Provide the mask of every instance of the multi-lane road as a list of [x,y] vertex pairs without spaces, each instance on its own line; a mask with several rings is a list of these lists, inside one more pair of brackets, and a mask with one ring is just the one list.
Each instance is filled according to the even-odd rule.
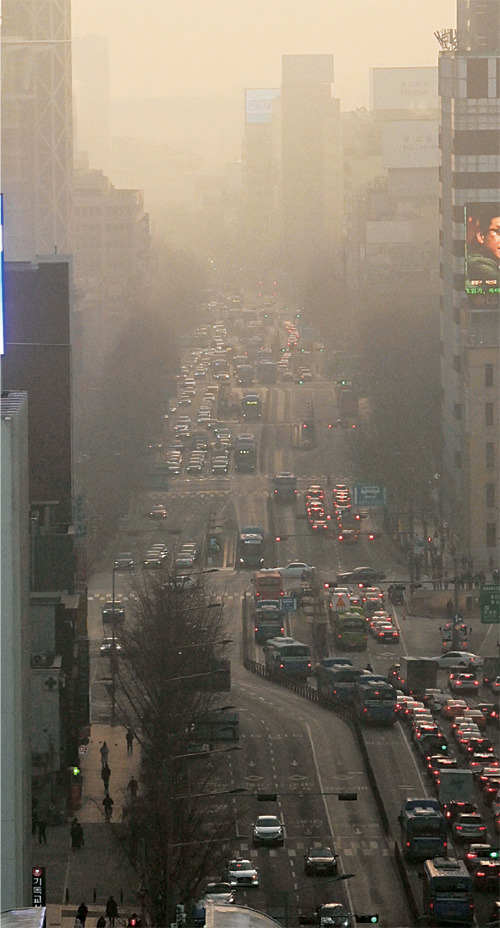
[[[236,474],[231,466],[228,475],[172,476],[167,491],[139,491],[121,528],[109,561],[91,580],[89,626],[93,663],[92,711],[94,721],[109,718],[109,702],[102,680],[109,676],[106,660],[98,655],[103,632],[101,606],[111,593],[113,556],[119,551],[131,551],[138,565],[151,543],[164,540],[172,552],[189,540],[197,543],[201,553],[197,569],[207,567],[204,545],[210,520],[224,520],[223,548],[220,555],[221,569],[207,580],[223,596],[228,635],[232,640],[232,701],[240,711],[240,751],[229,753],[220,777],[222,788],[246,787],[246,794],[231,797],[237,826],[228,841],[228,854],[252,858],[260,869],[260,889],[237,892],[239,900],[275,915],[282,924],[297,925],[300,913],[307,913],[324,901],[341,900],[355,913],[378,912],[381,924],[393,927],[413,924],[394,861],[394,841],[398,839],[397,815],[402,800],[411,794],[431,793],[431,788],[403,728],[367,730],[365,739],[390,821],[390,834],[383,830],[357,742],[347,724],[332,713],[243,669],[242,595],[251,593],[251,572],[234,570],[237,525],[261,525],[268,531],[270,477],[284,469],[297,474],[300,492],[312,483],[340,482],[352,485],[357,476],[353,471],[351,449],[356,437],[351,431],[327,426],[337,418],[333,383],[318,379],[311,384],[286,383],[258,390],[265,399],[263,419],[253,425],[229,423],[233,435],[252,429],[259,442],[259,469],[253,474]],[[303,515],[302,493],[296,506],[278,506],[272,514],[279,542],[270,537],[268,550],[281,566],[295,559],[314,565],[324,579],[360,564],[376,566],[398,580],[405,570],[389,540],[383,535],[370,542],[364,534],[357,545],[346,547],[336,540],[313,536]],[[440,640],[437,619],[408,617],[404,622],[399,611],[400,644],[380,645],[370,639],[368,657],[377,671],[385,672],[400,653],[438,654]],[[330,844],[340,856],[339,873],[353,876],[337,882],[304,876],[303,854],[315,842]],[[267,811],[281,815],[286,835],[284,848],[254,849],[250,840],[252,823],[257,815]],[[293,448],[294,428],[313,405],[316,419],[317,446],[307,450]],[[493,654],[493,637],[474,626],[474,651]],[[130,594],[130,576],[115,573],[116,594],[126,602]],[[169,517],[157,524],[148,515],[152,504],[164,502]],[[298,615],[292,617],[296,636],[307,641],[310,629]],[[262,805],[256,797],[258,792],[276,792],[277,802]],[[356,802],[339,802],[337,792],[357,792]]]

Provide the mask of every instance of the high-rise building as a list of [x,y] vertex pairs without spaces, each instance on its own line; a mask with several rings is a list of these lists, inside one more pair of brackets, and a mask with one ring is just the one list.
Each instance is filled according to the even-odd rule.
[[[87,151],[90,166],[109,172],[111,147],[110,138],[110,94],[108,40],[102,35],[73,36],[72,45],[73,99],[75,131],[75,148],[77,152]],[[100,106],[95,106],[98,99]]]
[[70,251],[71,188],[72,182],[72,101],[71,48],[71,0],[2,0],[2,64],[1,109],[2,187],[4,196],[5,238],[5,257],[11,261],[30,260],[42,254],[66,253]]
[[439,64],[441,179],[441,226],[440,230],[442,442],[442,496],[443,516],[451,528],[456,557],[472,557],[476,569],[487,569],[499,563],[499,417],[500,273],[500,4],[495,0],[457,0],[457,30],[446,30],[436,35],[442,47]]
[[340,258],[342,200],[342,154],[340,134],[340,102],[332,97],[333,55],[284,55],[282,59],[281,114],[282,148],[282,201],[283,237],[291,254],[314,255],[320,247],[322,253],[328,253],[333,260]]
[[26,392],[2,392],[0,404],[1,490],[1,601],[0,632],[2,641],[0,671],[1,690],[0,779],[1,837],[0,848],[0,893],[3,910],[29,905],[30,901],[31,849],[31,755],[28,731],[29,708],[29,523],[28,458],[28,413]]

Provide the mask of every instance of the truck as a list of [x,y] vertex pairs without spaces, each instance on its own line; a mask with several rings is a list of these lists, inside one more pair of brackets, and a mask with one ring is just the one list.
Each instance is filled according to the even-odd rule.
[[492,683],[500,674],[500,656],[494,656],[492,657],[484,657],[482,671],[483,669],[483,685],[488,688]]
[[400,687],[406,695],[419,696],[423,696],[425,689],[437,688],[437,682],[438,666],[437,662],[429,658],[415,657],[410,657],[406,655],[401,655],[400,659],[399,682]]
[[443,812],[446,816],[446,809],[448,804],[452,802],[470,802],[474,801],[474,784],[472,771],[467,769],[456,768],[454,769],[444,770],[440,771],[439,801]]
[[250,567],[255,569],[260,567],[264,562],[264,553],[265,549],[264,532],[260,526],[243,526],[240,530],[238,538],[237,563],[238,567],[243,568]]

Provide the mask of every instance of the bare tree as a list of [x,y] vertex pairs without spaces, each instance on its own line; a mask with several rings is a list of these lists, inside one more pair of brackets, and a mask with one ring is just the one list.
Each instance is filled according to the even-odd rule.
[[[144,851],[142,868],[146,877],[148,906],[157,923],[171,922],[174,902],[193,898],[201,882],[221,868],[227,839],[234,833],[234,816],[231,810],[230,790],[219,789],[226,768],[223,750],[211,750],[197,742],[197,728],[210,711],[221,706],[221,694],[229,685],[223,601],[210,590],[205,576],[200,574],[189,583],[172,571],[164,570],[143,576],[135,585],[136,602],[130,621],[121,634],[122,650],[115,669],[117,715],[124,723],[133,727],[142,748],[141,799],[134,806],[134,831],[140,834]],[[210,814],[210,796],[216,794],[223,809],[215,818]]]

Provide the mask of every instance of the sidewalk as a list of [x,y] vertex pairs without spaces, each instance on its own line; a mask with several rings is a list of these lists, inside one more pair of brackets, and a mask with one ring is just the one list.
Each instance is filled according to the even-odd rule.
[[[112,894],[117,902],[120,915],[137,911],[137,890],[141,877],[134,869],[128,857],[128,827],[123,821],[123,811],[131,803],[127,786],[132,774],[139,780],[140,752],[138,742],[134,741],[132,754],[128,754],[124,727],[92,723],[87,755],[81,757],[80,765],[83,779],[81,804],[74,814],[81,823],[84,833],[84,846],[79,850],[71,851],[70,828],[73,815],[69,815],[64,825],[47,828],[47,845],[39,844],[37,834],[32,839],[32,865],[46,867],[47,927],[73,928],[78,906],[83,902],[90,908],[85,928],[93,928],[99,915],[103,914],[107,899]],[[101,774],[100,747],[105,739],[109,749],[108,763],[111,771],[109,792],[114,801],[112,822],[105,822],[102,804],[104,790]]]

